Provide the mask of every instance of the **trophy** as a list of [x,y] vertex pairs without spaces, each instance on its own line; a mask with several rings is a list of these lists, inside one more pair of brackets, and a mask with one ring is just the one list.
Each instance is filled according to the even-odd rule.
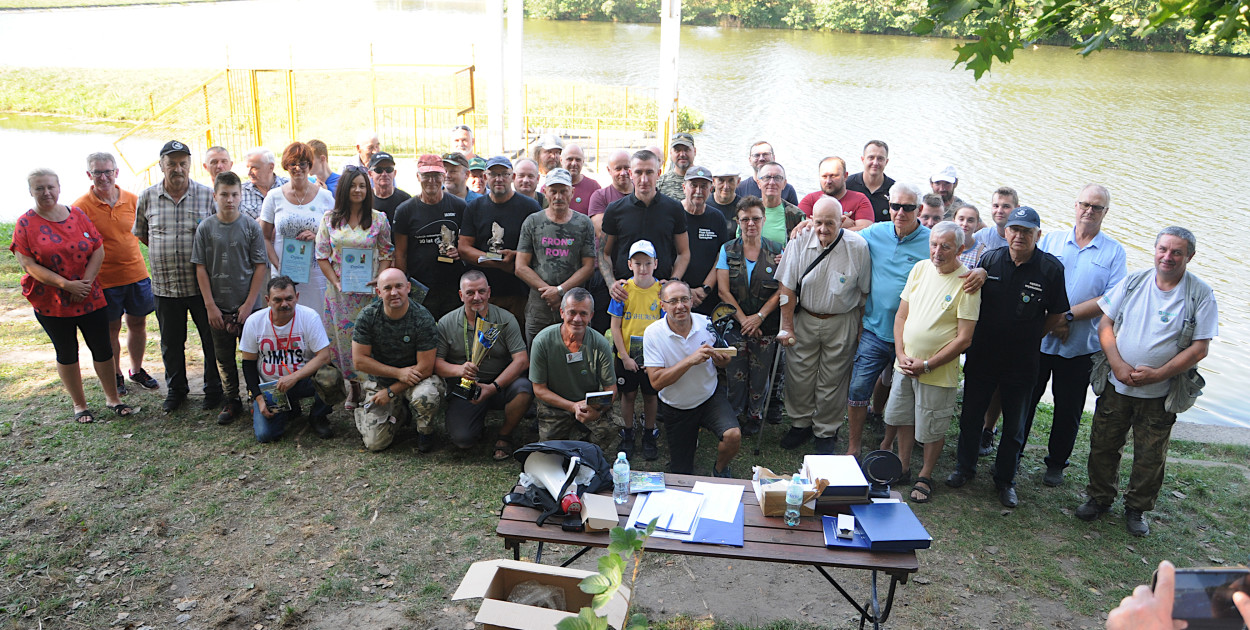
[[479,263],[490,260],[497,261],[503,260],[503,254],[501,253],[504,248],[504,228],[496,222],[492,223],[491,234],[491,238],[486,242],[487,248],[483,256],[479,257]]
[[730,304],[721,302],[714,310],[707,327],[708,331],[714,335],[713,347],[716,351],[736,357],[737,349],[729,345],[724,336],[732,329],[735,324],[734,315],[738,310]]
[[[468,360],[479,367],[500,335],[499,324],[489,322],[478,315],[473,333],[471,337],[466,336],[466,353]],[[475,400],[480,396],[481,390],[475,379],[461,378],[457,386],[452,388],[452,394],[470,401]]]
[[442,226],[440,240],[438,244],[439,251],[438,262],[451,263],[454,261],[450,254],[457,249],[455,234],[446,226]]

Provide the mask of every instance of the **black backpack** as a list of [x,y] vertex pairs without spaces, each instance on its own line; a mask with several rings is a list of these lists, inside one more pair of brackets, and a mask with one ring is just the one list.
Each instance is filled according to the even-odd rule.
[[[530,453],[541,452],[562,456],[561,465],[566,469],[572,458],[577,457],[580,461],[580,465],[589,467],[595,472],[588,484],[579,484],[575,492],[580,495],[586,492],[595,493],[612,487],[611,464],[597,445],[588,442],[568,440],[554,440],[542,442],[531,443],[516,450],[513,455],[523,467]],[[540,509],[540,515],[535,521],[537,525],[542,526],[547,518],[561,512],[560,504],[546,488],[535,485],[528,488],[523,493],[509,492],[503,499],[504,505],[519,505]],[[567,486],[561,489],[560,496],[564,495]]]

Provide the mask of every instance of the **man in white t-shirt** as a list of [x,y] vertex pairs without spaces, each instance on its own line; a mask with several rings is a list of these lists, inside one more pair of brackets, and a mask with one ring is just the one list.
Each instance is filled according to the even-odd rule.
[[1126,530],[1134,536],[1146,536],[1150,530],[1143,513],[1152,510],[1164,478],[1164,468],[1171,430],[1177,416],[1166,403],[1174,380],[1180,378],[1207,355],[1211,339],[1218,333],[1218,311],[1212,289],[1185,268],[1196,252],[1196,239],[1188,229],[1174,226],[1163,229],[1156,238],[1154,250],[1154,269],[1130,274],[1097,302],[1104,314],[1099,327],[1099,340],[1112,372],[1098,400],[1091,428],[1087,494],[1089,499],[1074,512],[1079,519],[1091,521],[1109,509],[1116,496],[1122,449],[1131,428],[1134,438],[1133,463],[1128,488],[1124,495]]
[[[310,308],[298,304],[298,295],[294,283],[287,276],[278,276],[268,283],[266,295],[268,307],[252,314],[244,325],[239,346],[247,388],[253,400],[253,426],[258,442],[265,443],[279,440],[285,432],[287,421],[300,415],[298,399],[312,397],[314,401],[308,422],[320,438],[326,439],[333,435],[328,418],[331,408],[321,397],[314,386],[313,378],[319,369],[330,362],[329,341],[320,316]],[[275,381],[274,389],[286,395],[291,409],[271,410],[265,398],[272,395],[262,391],[262,384]]]

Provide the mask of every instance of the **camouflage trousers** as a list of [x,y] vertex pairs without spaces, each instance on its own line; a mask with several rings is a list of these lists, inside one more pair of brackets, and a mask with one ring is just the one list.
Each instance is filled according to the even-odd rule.
[[[418,432],[427,435],[433,433],[433,419],[440,407],[445,390],[443,379],[432,375],[384,405],[360,405],[354,411],[354,417],[357,428],[361,434],[364,446],[371,451],[379,451],[388,447],[393,441],[396,427],[409,415],[414,420]],[[366,403],[381,389],[376,380],[367,380],[364,385],[364,396]]]
[[1124,496],[1124,507],[1142,511],[1152,510],[1162,485],[1170,434],[1177,415],[1164,410],[1164,397],[1145,399],[1130,397],[1117,393],[1110,384],[1097,401],[1091,429],[1087,493],[1089,497],[1104,506],[1109,506],[1116,498],[1118,488],[1120,463],[1128,432],[1132,429],[1134,444],[1134,453],[1128,488]]
[[579,440],[597,444],[607,455],[614,446],[621,426],[617,421],[614,409],[607,410],[597,419],[586,424],[578,423],[572,413],[548,405],[539,400],[536,405],[540,441],[555,440]]

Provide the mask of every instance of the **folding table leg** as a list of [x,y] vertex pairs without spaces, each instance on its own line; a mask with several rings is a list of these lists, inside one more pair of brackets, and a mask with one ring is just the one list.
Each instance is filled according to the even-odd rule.
[[891,575],[891,581],[885,606],[882,611],[878,600],[877,589],[877,570],[872,571],[871,594],[870,601],[861,606],[822,566],[814,565],[814,567],[843,597],[849,603],[861,614],[860,628],[862,629],[867,621],[872,621],[874,630],[879,630],[884,622],[888,619],[896,591],[898,580],[897,576]]

